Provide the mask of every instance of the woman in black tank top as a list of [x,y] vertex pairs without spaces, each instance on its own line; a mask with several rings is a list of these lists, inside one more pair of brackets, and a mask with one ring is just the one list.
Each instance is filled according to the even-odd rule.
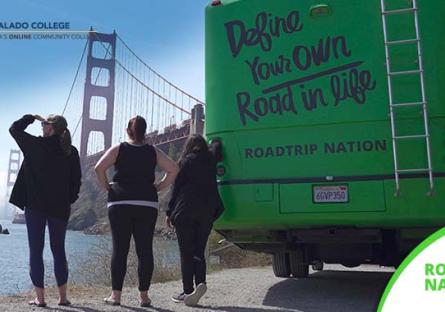
[[[153,255],[152,246],[154,230],[157,217],[158,199],[157,192],[169,186],[174,180],[178,171],[178,166],[161,151],[150,145],[145,143],[146,122],[143,117],[137,116],[129,121],[127,132],[129,140],[111,148],[107,151],[95,166],[95,170],[100,183],[108,193],[108,211],[112,234],[113,250],[111,265],[112,293],[109,297],[104,299],[105,304],[120,305],[121,294],[126,271],[126,266],[131,237],[134,238],[139,264],[138,274],[139,280],[140,302],[142,307],[148,306],[152,303],[148,296],[148,292],[153,271]],[[167,173],[159,183],[155,185],[155,169],[156,165]],[[115,169],[113,181],[109,184],[106,174],[106,170],[114,165]]]

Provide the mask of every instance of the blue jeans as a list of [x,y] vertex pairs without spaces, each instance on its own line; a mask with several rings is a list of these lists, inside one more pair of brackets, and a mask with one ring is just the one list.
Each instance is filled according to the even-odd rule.
[[61,219],[46,216],[44,213],[32,209],[26,208],[25,213],[30,253],[30,276],[34,286],[40,288],[44,288],[44,269],[43,254],[45,239],[45,232],[46,224],[48,224],[49,235],[50,239],[50,245],[54,260],[54,271],[58,287],[65,285],[68,279],[68,267],[65,250],[65,239],[68,222]]

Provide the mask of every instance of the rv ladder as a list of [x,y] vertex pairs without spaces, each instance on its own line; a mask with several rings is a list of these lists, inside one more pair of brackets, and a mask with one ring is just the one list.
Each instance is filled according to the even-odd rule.
[[[381,11],[383,26],[384,39],[386,62],[388,91],[389,93],[389,105],[393,150],[394,166],[396,189],[395,195],[398,196],[400,193],[400,174],[419,173],[427,173],[429,180],[429,190],[428,195],[432,195],[434,188],[431,148],[428,111],[427,108],[427,102],[425,90],[424,69],[423,64],[420,33],[419,27],[418,10],[417,0],[412,0],[412,7],[408,8],[393,10],[386,10],[385,4],[385,0],[381,0]],[[426,144],[427,168],[405,169],[399,168],[397,143],[401,140],[409,140],[412,139],[424,139]],[[423,122],[424,128],[424,133],[411,135],[397,135],[396,130],[396,120],[394,111],[399,107],[418,106],[422,107]],[[394,103],[394,101],[392,77],[402,75],[418,75],[420,79],[420,86],[422,101],[418,102]],[[397,71],[391,71],[391,66],[389,48],[391,45],[416,44],[417,50],[418,64],[419,68],[415,70]],[[388,40],[387,16],[399,14],[411,14],[414,16],[414,22],[416,37],[403,40]]]

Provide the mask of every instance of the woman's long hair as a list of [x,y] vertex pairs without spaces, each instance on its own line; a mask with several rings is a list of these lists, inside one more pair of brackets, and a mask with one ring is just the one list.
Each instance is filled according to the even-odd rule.
[[64,153],[67,156],[71,155],[72,151],[72,141],[70,132],[68,128],[66,128],[60,135],[60,146],[61,146]]
[[60,145],[65,155],[67,156],[71,155],[72,149],[72,141],[70,132],[68,128],[67,127],[68,125],[66,120],[63,116],[57,115],[50,115],[47,119],[47,120],[52,126],[55,134],[59,136]]
[[202,155],[206,155],[209,153],[209,149],[206,140],[199,134],[193,134],[188,137],[184,145],[184,147],[178,162],[180,165],[184,161],[187,155],[191,154]]
[[141,116],[137,115],[129,120],[128,125],[129,137],[137,142],[141,143],[145,141],[145,137],[147,126],[146,120]]

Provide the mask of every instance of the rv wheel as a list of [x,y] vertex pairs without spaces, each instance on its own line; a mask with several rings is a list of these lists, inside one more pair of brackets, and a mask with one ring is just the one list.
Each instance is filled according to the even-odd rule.
[[273,271],[276,277],[289,277],[290,273],[289,257],[287,253],[274,253],[273,256],[272,261],[272,265]]
[[289,254],[290,270],[293,277],[298,278],[305,278],[308,276],[309,272],[309,265],[304,263],[304,259],[302,251],[298,250],[299,251],[291,252]]

